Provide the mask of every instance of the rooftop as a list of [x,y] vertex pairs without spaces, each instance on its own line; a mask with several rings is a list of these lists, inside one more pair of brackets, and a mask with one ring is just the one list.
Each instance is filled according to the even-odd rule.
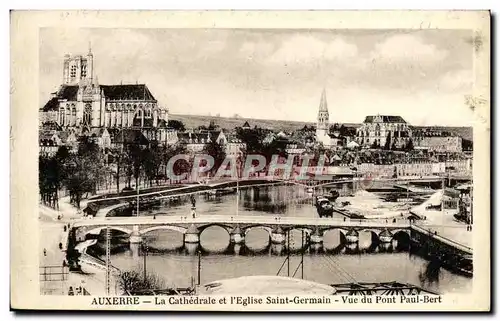
[[406,122],[401,116],[387,115],[376,115],[374,116],[366,116],[364,123],[382,122],[385,123],[406,123]]

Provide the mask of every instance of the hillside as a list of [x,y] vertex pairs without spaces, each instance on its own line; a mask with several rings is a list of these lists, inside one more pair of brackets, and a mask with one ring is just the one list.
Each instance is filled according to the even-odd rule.
[[[190,115],[170,114],[169,118],[173,120],[178,120],[183,122],[187,128],[196,128],[203,125],[208,126],[211,120],[212,121],[223,129],[232,129],[236,127],[242,126],[246,120],[252,128],[256,126],[277,131],[290,131],[297,130],[304,127],[304,125],[310,126],[315,124],[315,122],[304,122],[280,120],[269,120],[245,118],[235,118],[200,115]],[[422,127],[424,126],[413,126],[418,129],[424,128],[449,131],[458,135],[465,139],[472,141],[472,127],[458,127],[436,126]],[[354,127],[358,127],[362,124],[345,123],[344,126]]]
[[248,121],[251,127],[257,126],[262,128],[271,129],[277,131],[283,130],[284,131],[290,131],[302,128],[306,125],[310,126],[315,124],[310,122],[302,122],[278,120],[268,120],[244,118],[233,118],[212,116],[200,115],[188,115],[170,114],[169,119],[182,121],[185,124],[186,128],[195,128],[202,125],[208,126],[211,120],[212,121],[223,129],[232,129],[243,125],[245,121]]

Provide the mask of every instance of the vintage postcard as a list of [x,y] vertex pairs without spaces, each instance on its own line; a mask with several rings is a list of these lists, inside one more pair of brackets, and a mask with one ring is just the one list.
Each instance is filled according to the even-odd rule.
[[486,11],[338,11],[278,12],[210,11],[202,12],[144,11],[12,11],[11,18],[11,305],[12,309],[218,311],[490,311],[490,13]]

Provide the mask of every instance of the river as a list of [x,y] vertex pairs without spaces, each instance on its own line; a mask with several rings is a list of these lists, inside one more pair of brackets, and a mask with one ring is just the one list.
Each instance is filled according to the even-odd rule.
[[[146,239],[148,246],[146,265],[148,273],[154,273],[164,280],[166,286],[186,287],[197,281],[199,262],[201,266],[200,274],[201,284],[217,280],[252,275],[276,275],[281,266],[280,275],[287,276],[290,269],[290,277],[296,271],[295,277],[302,277],[302,269],[299,265],[302,257],[300,253],[302,231],[293,230],[290,237],[291,249],[290,264],[283,264],[287,256],[287,252],[284,246],[269,245],[268,232],[261,228],[250,229],[246,236],[244,245],[230,246],[228,233],[221,227],[213,226],[204,230],[200,237],[200,247],[184,247],[181,233],[167,230],[148,232]],[[344,283],[356,281],[361,282],[382,282],[395,281],[414,284],[439,293],[460,292],[466,293],[472,291],[472,279],[452,273],[416,255],[410,253],[404,245],[395,242],[384,247],[372,245],[370,232],[361,232],[358,247],[350,248],[341,245],[339,232],[334,230],[325,233],[322,248],[312,247],[307,249],[303,256],[303,275],[305,279],[326,284]],[[294,186],[264,187],[241,189],[238,210],[235,194],[216,197],[196,196],[196,215],[258,215],[308,217],[317,217],[316,210],[304,187]],[[122,270],[143,270],[144,254],[139,245],[129,245],[115,233],[114,248],[110,263]],[[139,213],[143,215],[190,215],[191,204],[187,198],[165,204],[158,208]],[[100,241],[91,251],[103,255],[103,237]],[[397,204],[380,200],[381,207],[396,208]]]

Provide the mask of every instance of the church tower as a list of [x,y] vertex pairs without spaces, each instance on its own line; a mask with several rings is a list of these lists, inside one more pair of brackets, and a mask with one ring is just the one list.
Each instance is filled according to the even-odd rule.
[[316,141],[324,143],[322,144],[329,145],[329,138],[328,134],[329,126],[329,115],[326,96],[326,91],[324,88],[321,97],[320,103],[317,120],[316,135]]
[[63,85],[77,85],[83,80],[84,82],[91,83],[93,74],[93,55],[91,51],[90,44],[89,46],[89,53],[85,56],[80,55],[72,56],[66,54],[64,58],[63,71]]

